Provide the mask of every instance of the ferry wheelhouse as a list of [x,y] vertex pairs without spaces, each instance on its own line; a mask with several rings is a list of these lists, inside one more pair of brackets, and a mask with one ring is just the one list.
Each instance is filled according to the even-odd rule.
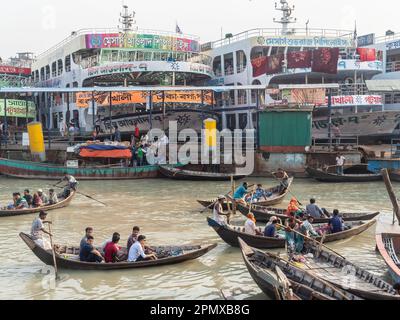
[[[105,29],[81,30],[74,32],[65,40],[38,56],[32,68],[32,79],[35,86],[57,88],[140,86],[187,86],[201,85],[212,78],[212,59],[209,55],[200,52],[200,41],[197,36],[153,30],[140,30],[135,27],[134,14],[128,13],[128,9],[125,5],[122,15],[122,26],[117,30]],[[73,123],[84,132],[91,131],[99,119],[106,130],[111,128],[110,115],[112,120],[112,126],[118,126],[122,132],[132,131],[135,123],[145,130],[149,128],[147,113],[149,109],[149,102],[151,98],[153,115],[167,112],[172,109],[176,112],[175,117],[190,118],[191,123],[200,121],[198,107],[210,105],[212,100],[208,92],[193,92],[182,94],[175,92],[169,92],[162,96],[158,92],[138,94],[124,93],[108,95],[100,94],[92,98],[81,94],[56,94],[52,95],[42,94],[38,97],[39,119],[50,128],[55,129]],[[162,124],[152,123],[152,127]],[[154,120],[160,122],[159,117]]]

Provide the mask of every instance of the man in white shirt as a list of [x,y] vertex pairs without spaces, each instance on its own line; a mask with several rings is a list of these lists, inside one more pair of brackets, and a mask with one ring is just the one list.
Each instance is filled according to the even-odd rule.
[[51,244],[47,240],[43,238],[43,233],[52,236],[49,232],[44,229],[44,224],[51,224],[51,222],[50,221],[46,221],[47,213],[43,211],[40,211],[39,217],[38,217],[33,221],[31,229],[31,237],[35,242],[38,245],[46,250],[50,250],[51,248]]
[[339,153],[337,156],[336,160],[337,172],[338,175],[344,175],[344,167],[346,159],[346,158]]
[[146,237],[142,235],[141,234],[138,238],[138,242],[137,240],[131,247],[129,251],[128,260],[128,262],[137,262],[151,260],[156,260],[158,259],[156,255],[154,254],[146,255],[144,251],[146,241]]
[[226,198],[222,195],[218,197],[218,201],[215,204],[213,208],[213,219],[221,225],[225,225],[227,223],[225,219],[226,216],[230,216],[229,215],[224,213],[223,208],[223,204]]
[[261,232],[257,230],[256,221],[253,213],[249,213],[247,216],[248,219],[246,220],[245,225],[245,233],[248,234],[256,236],[261,236],[262,234]]

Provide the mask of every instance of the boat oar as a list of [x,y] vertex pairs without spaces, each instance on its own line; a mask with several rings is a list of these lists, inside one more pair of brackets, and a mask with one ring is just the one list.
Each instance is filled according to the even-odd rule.
[[[291,229],[293,232],[303,237],[308,240],[313,241],[315,243],[319,244],[320,246],[325,248],[331,251],[342,258],[346,260],[346,258],[337,252],[335,251],[331,248],[325,245],[319,241],[313,238],[307,236],[295,230]],[[286,229],[289,227],[279,224],[277,225],[284,229]]]
[[53,242],[53,238],[52,234],[51,223],[48,224],[49,228],[49,233],[50,241],[52,249],[53,260],[55,272],[55,280],[59,279],[58,278],[58,272],[56,259],[55,250]]
[[[91,196],[88,195],[81,192],[75,190],[76,193],[86,197],[105,206],[107,206],[107,204],[96,199]],[[56,187],[60,189],[64,189],[63,188],[56,185],[51,185],[54,187]]]

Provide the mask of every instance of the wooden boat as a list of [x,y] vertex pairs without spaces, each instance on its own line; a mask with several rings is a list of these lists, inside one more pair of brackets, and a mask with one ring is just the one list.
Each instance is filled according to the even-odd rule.
[[[261,236],[246,234],[243,227],[239,227],[228,225],[222,225],[210,218],[207,219],[209,226],[213,228],[223,241],[234,247],[239,247],[239,238],[242,238],[246,243],[252,247],[260,249],[268,249],[285,248],[286,240],[281,238],[272,238]],[[324,243],[327,243],[351,238],[364,232],[375,224],[376,220],[375,219],[367,222],[357,221],[359,222],[349,222],[345,225],[352,228],[348,230],[333,234],[328,234],[325,236]],[[260,233],[264,231],[264,228],[259,228]],[[322,238],[317,238],[319,242]]]
[[400,171],[394,170],[393,170],[389,172],[389,174],[391,181],[398,182],[400,182]]
[[358,297],[341,289],[330,285],[304,270],[296,269],[291,266],[289,262],[285,261],[279,257],[250,247],[241,239],[239,239],[240,246],[243,258],[247,268],[250,274],[261,290],[270,298],[274,300],[283,300],[282,290],[279,290],[280,286],[278,274],[278,269],[282,272],[290,282],[290,286],[297,297],[301,298],[301,300],[361,300]]
[[13,160],[0,158],[0,174],[15,178],[31,179],[54,180],[60,180],[66,172],[79,180],[122,180],[137,179],[156,178],[158,175],[159,166],[149,166],[130,168],[132,167],[92,167],[70,168],[56,165],[34,162]]
[[376,237],[377,248],[380,254],[389,268],[389,272],[392,278],[395,283],[400,283],[400,261],[399,257],[400,251],[400,234],[377,234]]
[[[89,263],[79,261],[79,247],[55,246],[57,248],[56,253],[56,259],[57,267],[61,269],[107,271],[114,270],[131,269],[169,265],[180,263],[198,258],[209,252],[217,246],[217,244],[210,244],[212,245],[164,247],[153,247],[160,259],[153,261],[147,261],[131,263],[127,262],[109,263]],[[47,265],[54,265],[52,250],[46,250],[39,246],[32,240],[30,236],[24,233],[20,233],[20,236],[25,243],[40,260]]]
[[[287,195],[293,182],[294,178],[289,178],[288,188],[282,192],[279,192],[280,185],[279,185],[265,190],[268,192],[272,193],[272,197],[271,195],[267,200],[258,202],[258,205],[266,206],[270,206],[275,205],[282,203],[284,199]],[[197,200],[201,205],[207,208],[209,207],[211,209],[212,204],[213,204],[218,200]],[[228,207],[226,203],[224,203],[223,208],[224,210],[228,210]],[[231,201],[235,201],[230,196],[229,197],[230,202]]]
[[336,254],[322,249],[316,244],[308,243],[305,254],[314,258],[307,258],[307,262],[301,266],[316,276],[359,297],[368,300],[400,300],[400,296],[394,288],[388,283],[379,277],[373,274],[344,258]]
[[[262,206],[252,205],[251,211],[255,217],[258,222],[269,222],[270,218],[274,216],[284,221],[288,219],[288,217],[286,214],[286,209],[281,209]],[[341,216],[345,222],[364,221],[368,221],[373,219],[379,215],[379,212],[371,213],[352,213],[341,213]],[[239,212],[246,216],[249,212],[249,207],[238,203],[236,207]],[[314,224],[328,223],[330,219],[328,218],[321,218],[317,219],[314,219]]]
[[75,191],[71,191],[70,195],[67,198],[63,199],[58,199],[60,200],[57,204],[51,205],[47,205],[42,207],[36,208],[31,208],[16,210],[0,210],[0,217],[4,217],[17,216],[31,214],[39,213],[42,210],[47,211],[45,212],[49,211],[62,208],[68,206],[72,200],[76,193]]
[[348,182],[367,182],[378,181],[382,180],[382,175],[379,173],[374,173],[368,170],[368,165],[356,165],[352,166],[345,167],[344,171],[344,175],[338,175],[336,172],[336,166],[329,167],[327,171],[320,169],[313,168],[309,167],[305,168],[308,175],[317,180],[321,182],[329,182],[333,183]]
[[231,180],[232,175],[234,180],[238,180],[242,179],[246,177],[246,175],[229,174],[223,173],[216,173],[196,171],[185,170],[177,168],[166,166],[161,166],[159,170],[162,175],[167,178],[177,180],[200,181],[227,181]]

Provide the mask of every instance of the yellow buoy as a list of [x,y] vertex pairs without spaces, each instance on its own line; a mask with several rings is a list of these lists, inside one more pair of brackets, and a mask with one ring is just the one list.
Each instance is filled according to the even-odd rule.
[[38,156],[42,162],[46,160],[45,146],[42,124],[39,122],[33,122],[28,124],[28,130],[30,149],[32,155],[34,156]]
[[205,131],[204,129],[205,137],[205,146],[209,148],[216,148],[217,146],[217,121],[213,119],[208,119],[204,120],[204,125]]

